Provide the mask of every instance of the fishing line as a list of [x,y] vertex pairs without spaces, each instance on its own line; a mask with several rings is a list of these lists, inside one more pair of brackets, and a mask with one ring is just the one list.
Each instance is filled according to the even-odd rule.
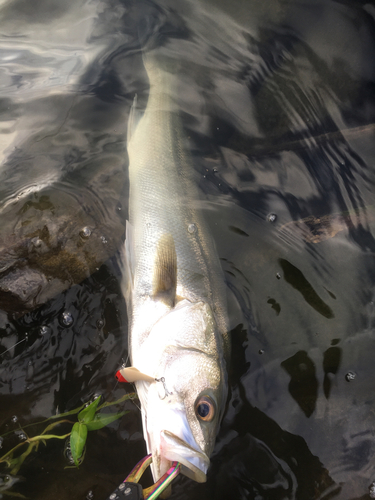
[[[125,362],[124,363],[124,358],[121,358],[122,364],[120,367],[120,369],[123,368],[125,368],[127,363],[129,359],[129,355],[128,355]],[[134,399],[131,399],[131,402],[135,405],[137,409],[141,412],[141,407],[136,404]],[[119,382],[119,380],[117,380],[116,385],[115,385],[113,390],[115,390]],[[132,384],[135,392],[136,390],[135,384]]]
[[1,355],[2,355],[9,351],[21,343],[27,340],[27,338],[25,338],[19,341],[15,344],[6,350],[1,353]]
[[139,406],[136,404],[134,399],[131,399],[131,401],[142,414],[141,406]]

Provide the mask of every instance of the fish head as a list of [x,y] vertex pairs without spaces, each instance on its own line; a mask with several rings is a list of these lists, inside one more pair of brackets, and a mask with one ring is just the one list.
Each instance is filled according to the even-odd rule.
[[225,364],[223,356],[222,337],[217,327],[211,307],[203,302],[193,303],[183,300],[155,324],[142,350],[152,353],[144,367],[152,371],[156,380],[154,383],[138,382],[137,387],[142,406],[144,434],[148,449],[153,456],[152,471],[155,482],[170,468],[172,461],[181,463],[181,473],[199,482],[204,482],[212,453],[227,397],[227,386]]

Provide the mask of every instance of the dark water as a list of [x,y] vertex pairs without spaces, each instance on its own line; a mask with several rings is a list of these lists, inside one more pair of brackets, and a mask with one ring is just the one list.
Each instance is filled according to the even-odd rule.
[[[375,158],[375,5],[364,1],[217,1],[193,2],[11,0],[2,2],[0,9],[0,110],[1,129],[0,330],[0,433],[4,433],[76,407],[100,393],[107,402],[121,397],[126,389],[115,384],[114,373],[127,355],[126,311],[120,290],[116,252],[122,241],[127,210],[126,141],[127,118],[135,92],[141,104],[146,102],[148,86],[139,48],[154,39],[181,72],[179,104],[202,193],[202,202],[226,273],[233,344],[229,402],[205,486],[180,478],[176,482],[172,499],[369,499],[375,476],[375,211],[374,204]],[[145,453],[139,410],[131,402],[125,405],[129,412],[122,420],[89,435],[85,459],[79,469],[65,469],[64,443],[55,439],[31,454],[14,477],[2,466],[0,496],[47,500],[104,499]],[[18,442],[13,434],[1,443],[4,453]]]

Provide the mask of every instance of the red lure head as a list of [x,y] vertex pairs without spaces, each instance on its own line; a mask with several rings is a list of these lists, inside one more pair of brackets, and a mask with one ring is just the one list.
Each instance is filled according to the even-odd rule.
[[120,382],[123,382],[128,383],[128,382],[123,376],[120,371],[121,370],[118,370],[115,375],[116,379]]

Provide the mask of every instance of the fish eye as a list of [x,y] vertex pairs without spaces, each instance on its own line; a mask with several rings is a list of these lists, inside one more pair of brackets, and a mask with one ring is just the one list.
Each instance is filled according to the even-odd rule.
[[195,405],[195,412],[198,418],[203,421],[208,422],[209,422],[214,418],[215,412],[215,406],[212,400],[207,396],[201,396],[197,401]]

